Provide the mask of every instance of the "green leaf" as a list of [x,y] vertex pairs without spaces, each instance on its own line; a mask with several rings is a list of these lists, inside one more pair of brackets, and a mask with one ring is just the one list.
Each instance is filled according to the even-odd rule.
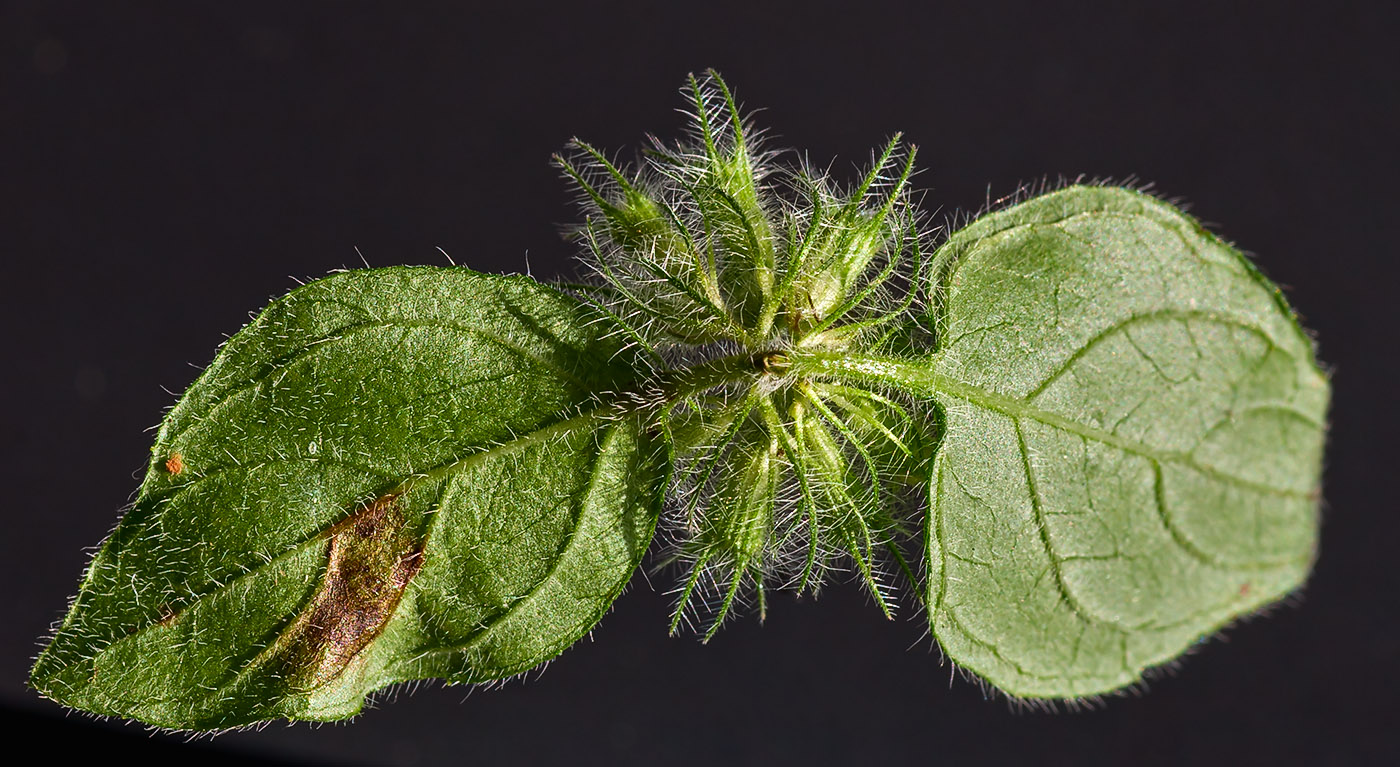
[[44,694],[70,706],[172,728],[217,729],[274,718],[332,720],[358,713],[367,694],[390,684],[434,677],[477,683],[521,673],[560,653],[594,625],[628,581],[652,537],[667,472],[666,446],[638,416],[612,406],[600,394],[633,388],[641,365],[613,325],[575,300],[527,279],[480,275],[464,269],[394,268],[343,273],[308,285],[277,301],[231,340],[163,422],[138,499],[90,564],[79,597],[32,672],[31,683]]
[[944,434],[931,470],[926,569],[933,632],[950,658],[1013,696],[1066,699],[1106,692],[1139,680],[1144,670],[1180,655],[1203,636],[1301,586],[1315,555],[1321,459],[1330,386],[1314,360],[1312,346],[1280,294],[1241,254],[1165,203],[1125,189],[1071,187],[983,217],[951,237],[935,256],[942,269],[932,318],[940,350],[923,361],[793,359],[794,368],[893,385],[934,398],[944,412]]

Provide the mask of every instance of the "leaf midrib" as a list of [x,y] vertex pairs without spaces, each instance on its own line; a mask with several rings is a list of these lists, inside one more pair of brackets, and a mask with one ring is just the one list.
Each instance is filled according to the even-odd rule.
[[[528,448],[561,432],[567,432],[579,425],[600,416],[605,409],[601,406],[587,412],[533,431],[513,441],[501,444],[413,476],[400,485],[393,493],[401,495],[410,491],[414,485],[435,479],[448,478],[490,457],[497,457]],[[275,651],[288,626],[297,617],[293,614],[278,631],[277,638],[262,649],[227,681],[208,693],[211,697],[240,684],[252,672],[261,666],[261,661]],[[328,531],[337,525],[333,525],[275,559],[282,559],[304,551],[306,547],[328,536]],[[443,515],[435,512],[423,537],[424,556]],[[398,607],[385,623],[385,627],[396,619],[405,602],[401,600]],[[502,613],[493,616],[493,620],[498,620],[514,611],[518,603],[510,606]],[[531,594],[552,575],[557,565],[557,560],[554,568],[531,589]],[[372,643],[354,657],[362,657],[372,649]],[[575,537],[572,533],[565,547],[571,546]],[[435,652],[431,650],[416,657]],[[480,634],[489,634],[489,628]]]
[[[1156,461],[1182,465],[1220,482],[1271,496],[1308,499],[1314,491],[1277,488],[1238,476],[1197,460],[1189,453],[1160,449],[1037,407],[1025,399],[1005,395],[938,371],[939,366],[950,350],[946,349],[917,362],[896,358],[809,353],[806,360],[794,358],[794,364],[808,363],[806,373],[848,379],[852,377],[878,383],[888,384],[920,396],[949,396],[1015,419],[1030,419],[1084,438],[1114,447],[1130,454]],[[1161,311],[1131,317],[1116,323],[1113,327],[1095,336],[1095,342],[1130,324],[1144,319],[1170,317],[1222,321],[1222,317],[1210,312]],[[1068,363],[1055,371],[1027,397],[1039,394],[1068,367]],[[1232,320],[1228,323],[1245,328],[1250,327]],[[1287,409],[1310,422],[1306,415]],[[1078,352],[1070,362],[1078,358]]]
[[1274,496],[1306,499],[1312,495],[1311,491],[1301,491],[1274,487],[1238,476],[1197,460],[1188,453],[1162,450],[1036,407],[1031,404],[934,372],[929,374],[935,392],[956,398],[1015,419],[1031,419],[1086,439],[1109,445],[1130,454],[1156,461],[1183,465],[1215,480],[1251,491]]
[[[512,440],[501,443],[411,476],[390,493],[402,495],[424,481],[448,477],[488,458],[504,455],[521,450],[546,439],[559,432],[565,432],[591,420],[604,417],[608,408],[600,405],[590,410],[535,430]],[[244,580],[257,575],[263,570],[303,553],[309,548],[327,541],[333,529],[343,521],[342,517],[275,556],[220,582],[218,587],[202,593],[180,607],[175,613],[176,618],[189,609],[228,590]],[[141,635],[163,621],[152,621],[103,647],[99,655],[117,643]],[[436,515],[424,538],[426,546],[437,526],[437,519],[441,515]]]

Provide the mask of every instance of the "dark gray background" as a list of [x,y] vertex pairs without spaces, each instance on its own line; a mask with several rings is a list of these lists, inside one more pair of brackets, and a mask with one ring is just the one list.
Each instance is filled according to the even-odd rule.
[[948,673],[914,615],[886,623],[853,584],[834,585],[816,602],[778,598],[765,627],[745,616],[707,645],[665,635],[668,600],[639,579],[592,636],[529,681],[491,692],[430,687],[381,705],[349,726],[278,726],[197,743],[203,758],[406,764],[446,761],[710,764],[861,763],[957,764],[973,761],[1350,764],[1389,751],[1400,643],[1395,505],[1383,490],[1395,470],[1396,152],[1397,15],[1392,3],[1343,4],[1303,13],[1279,4],[1117,4],[1095,11],[987,3],[912,3],[902,10],[868,2],[758,9],[719,3],[539,7],[458,3],[431,12],[345,3],[9,3],[0,18],[0,249],[4,401],[0,426],[6,485],[0,557],[5,619],[0,628],[0,717],[13,738],[43,740],[46,753],[182,755],[183,741],[63,714],[23,686],[37,639],[62,612],[89,554],[114,523],[146,460],[150,428],[246,315],[302,278],[360,264],[443,263],[439,245],[460,263],[487,271],[567,272],[572,251],[556,234],[573,216],[568,189],[547,160],[574,133],[610,150],[638,146],[645,132],[675,136],[684,74],[717,66],[781,144],[851,170],[894,129],[918,144],[927,205],[969,210],[1047,175],[1136,176],[1187,202],[1285,287],[1336,373],[1321,561],[1302,599],[1225,633],[1138,695],[1110,699],[1100,711],[1056,715],[1016,712]]

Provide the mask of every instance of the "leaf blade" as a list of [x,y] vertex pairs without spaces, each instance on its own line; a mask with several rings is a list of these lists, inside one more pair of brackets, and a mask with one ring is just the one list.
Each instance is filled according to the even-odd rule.
[[1074,187],[990,215],[953,236],[940,255],[950,265],[936,324],[941,342],[935,369],[947,426],[933,469],[929,569],[938,575],[933,631],[951,657],[1014,696],[1063,698],[1103,693],[1133,682],[1148,668],[1183,653],[1196,638],[1293,590],[1306,578],[1315,550],[1317,494],[1328,383],[1313,361],[1311,344],[1274,288],[1238,253],[1168,205],[1126,190]]
[[[595,623],[634,571],[651,535],[665,471],[662,444],[638,417],[617,412],[597,395],[629,386],[641,366],[604,320],[573,299],[525,279],[479,275],[463,269],[398,268],[340,274],[311,284],[276,302],[227,345],[163,423],[139,498],[91,564],[72,611],[32,671],[31,684],[59,702],[173,728],[225,728],[277,716],[332,720],[356,713],[368,692],[421,673],[472,681],[517,673],[555,655]],[[514,663],[493,664],[490,653],[430,667],[399,663],[424,652],[437,615],[421,610],[422,594],[451,591],[481,572],[448,572],[459,557],[433,540],[443,520],[470,506],[499,533],[522,504],[539,507],[532,545],[497,556],[498,570],[546,589],[556,572],[571,572],[596,586],[581,599],[548,599],[533,612],[541,643],[498,643],[497,654],[518,650]],[[369,532],[343,574],[331,576],[337,544],[354,548],[343,523],[388,498],[402,496],[403,519]],[[537,468],[497,485],[495,498],[459,488],[468,468],[522,466]],[[323,616],[359,618],[340,623],[367,634],[338,643],[298,627],[317,603]],[[300,682],[295,668],[322,651],[347,654]],[[401,569],[419,545],[422,568]],[[174,453],[181,455],[178,474],[165,468]],[[563,548],[578,533],[583,553]],[[556,567],[541,572],[534,561],[552,558]],[[578,575],[580,556],[595,567]],[[398,580],[383,578],[395,566]]]

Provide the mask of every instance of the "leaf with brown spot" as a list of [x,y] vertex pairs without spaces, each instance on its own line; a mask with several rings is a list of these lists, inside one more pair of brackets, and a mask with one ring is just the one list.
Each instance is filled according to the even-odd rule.
[[233,338],[164,420],[138,500],[95,557],[71,610],[32,672],[31,684],[64,705],[178,729],[220,729],[276,718],[334,720],[357,714],[369,693],[398,682],[432,678],[471,683],[519,674],[557,655],[593,627],[632,575],[653,533],[666,471],[665,443],[597,393],[634,389],[639,364],[608,322],[574,299],[527,279],[476,274],[467,269],[399,268],[343,273],[310,284],[277,301]]

